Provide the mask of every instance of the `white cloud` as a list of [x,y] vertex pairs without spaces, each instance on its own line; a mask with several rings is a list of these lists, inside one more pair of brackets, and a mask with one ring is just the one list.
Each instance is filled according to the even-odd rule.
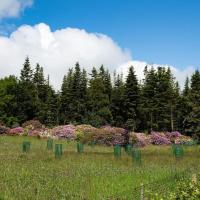
[[126,63],[124,63],[118,67],[116,71],[119,73],[123,73],[124,77],[126,77],[128,73],[128,70],[130,66],[134,66],[134,69],[139,80],[142,80],[144,77],[144,70],[145,66],[148,66],[148,68],[152,66],[156,69],[158,66],[165,67],[170,67],[173,74],[177,81],[179,82],[181,89],[183,89],[186,78],[188,76],[190,77],[195,70],[195,68],[191,66],[190,66],[186,68],[181,70],[181,69],[176,68],[176,67],[165,64],[166,65],[160,64],[150,64],[146,62],[142,61],[129,61]]
[[21,11],[23,11],[26,7],[30,7],[33,3],[33,0],[0,0],[0,19],[4,18],[13,17],[18,17],[20,15]]
[[4,36],[0,37],[0,75],[1,77],[6,75],[13,74],[19,75],[19,73],[25,58],[27,54],[33,63],[39,62],[43,66],[46,73],[50,74],[51,83],[57,88],[60,86],[63,76],[67,71],[68,67],[73,67],[78,60],[82,66],[89,70],[94,66],[99,67],[102,63],[112,71],[118,66],[132,59],[128,51],[121,48],[109,37],[105,35],[96,33],[89,33],[84,30],[68,28],[52,32],[48,25],[42,23],[32,27],[27,25],[20,27],[8,37]]
[[[64,29],[53,32],[51,31],[49,26],[43,23],[33,26],[24,25],[20,27],[9,36],[0,36],[0,77],[6,76],[12,74],[19,75],[21,69],[25,58],[27,55],[31,58],[32,68],[38,61],[44,68],[45,73],[50,75],[51,84],[53,84],[58,90],[59,88],[63,77],[66,73],[69,67],[73,67],[78,60],[80,65],[90,71],[93,66],[99,67],[102,64],[111,71],[117,70],[118,73],[123,72],[126,77],[128,68],[133,65],[138,76],[141,80],[143,77],[143,72],[144,68],[147,64],[146,62],[138,61],[133,61],[129,51],[123,49],[109,37],[105,35],[96,33],[89,33],[84,30],[69,28]],[[182,87],[186,76],[191,74],[194,70],[193,67],[188,67],[182,71],[174,67],[171,67],[174,74]]]

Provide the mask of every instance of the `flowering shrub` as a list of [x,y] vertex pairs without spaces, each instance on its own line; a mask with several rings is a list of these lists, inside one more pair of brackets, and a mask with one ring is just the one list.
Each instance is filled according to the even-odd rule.
[[125,136],[124,138],[125,129],[121,128],[108,126],[103,126],[105,127],[101,127],[95,135],[94,137],[96,142],[100,144],[102,144],[109,145],[109,146],[118,144],[121,145],[125,145]]
[[169,138],[168,139],[164,133],[154,132],[152,132],[150,136],[151,140],[151,143],[157,145],[167,145],[171,144],[171,142]]
[[23,129],[24,128],[29,127],[29,129],[35,130],[36,129],[40,129],[44,128],[44,124],[43,126],[38,120],[30,120],[22,124]]
[[143,133],[137,133],[131,132],[129,138],[129,143],[133,144],[134,145],[141,147],[143,147],[150,144],[151,142],[150,137],[147,135]]
[[57,137],[60,138],[72,139],[72,140],[76,138],[75,130],[75,126],[73,125],[65,125],[61,126],[55,127],[52,129],[52,135]]
[[191,145],[195,144],[194,143],[194,142],[191,137],[186,136],[182,135],[181,137],[177,138],[176,137],[175,143],[178,144]]
[[8,134],[11,135],[22,135],[24,131],[25,130],[21,127],[18,127],[14,128],[10,129],[10,130]]
[[79,125],[77,126],[76,127],[76,134],[77,138],[76,136],[77,141],[79,141],[83,143],[90,143],[95,141],[95,135],[98,134],[98,130],[100,130],[90,125]]
[[5,134],[9,133],[9,128],[8,128],[4,126],[1,126],[0,124],[0,134]]
[[165,135],[170,141],[170,142],[175,143],[176,140],[182,136],[180,132],[176,131],[172,132],[166,132]]

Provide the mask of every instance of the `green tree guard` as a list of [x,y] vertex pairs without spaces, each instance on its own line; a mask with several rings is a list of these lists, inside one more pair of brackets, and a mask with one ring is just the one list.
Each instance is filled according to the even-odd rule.
[[173,151],[173,155],[174,153],[175,158],[182,158],[184,155],[184,151],[182,146],[180,145],[174,145],[173,147],[172,145]]
[[62,144],[55,144],[55,157],[57,158],[61,158],[62,154]]
[[30,142],[28,141],[24,141],[22,145],[22,151],[27,153],[28,152],[30,151]]
[[141,150],[139,149],[134,149],[132,152],[132,157],[133,161],[135,164],[139,164],[140,166],[141,162]]
[[47,140],[47,148],[48,150],[52,150],[53,148],[53,139],[48,138],[50,139]]
[[77,145],[77,152],[79,153],[83,153],[84,147],[84,145],[82,143],[78,142]]
[[118,157],[121,156],[121,149],[120,144],[119,146],[118,144],[114,146],[114,156]]
[[130,155],[132,150],[132,146],[130,144],[126,144],[125,148],[125,152]]

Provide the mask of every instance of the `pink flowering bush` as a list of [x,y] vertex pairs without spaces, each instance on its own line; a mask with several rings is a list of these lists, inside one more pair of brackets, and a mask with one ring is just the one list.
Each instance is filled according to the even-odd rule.
[[121,128],[108,126],[104,126],[99,129],[97,133],[94,137],[95,137],[95,141],[99,144],[103,144],[111,146],[118,144],[121,145],[125,145],[125,136],[124,138],[125,129]]
[[10,129],[8,134],[11,135],[22,135],[24,131],[25,130],[21,127],[18,127]]
[[75,133],[76,129],[74,125],[65,125],[61,126],[55,127],[52,129],[52,135],[58,137],[60,140],[60,138],[64,138],[74,140],[76,138],[76,134]]
[[10,129],[4,126],[0,125],[0,134],[5,134],[9,133],[9,131]]
[[147,134],[141,133],[139,133],[131,132],[129,136],[129,143],[130,143],[137,146],[142,147],[146,146],[150,144],[151,144],[151,142],[150,138]]
[[36,130],[34,129],[39,129],[44,128],[44,125],[42,124],[37,120],[30,120],[28,121],[27,121],[24,123],[22,125],[23,128],[30,127],[32,128],[30,129]]
[[172,132],[166,132],[165,135],[172,143],[175,143],[176,140],[182,136],[180,132],[176,131]]
[[171,143],[170,139],[166,137],[167,136],[163,133],[156,132],[152,132],[150,136],[151,140],[151,143],[157,145],[170,145]]

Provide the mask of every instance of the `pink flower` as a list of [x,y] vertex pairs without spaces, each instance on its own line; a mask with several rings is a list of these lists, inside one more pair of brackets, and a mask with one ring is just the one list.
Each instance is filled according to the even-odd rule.
[[23,133],[24,129],[21,127],[18,127],[10,129],[9,134],[12,135],[18,135]]

